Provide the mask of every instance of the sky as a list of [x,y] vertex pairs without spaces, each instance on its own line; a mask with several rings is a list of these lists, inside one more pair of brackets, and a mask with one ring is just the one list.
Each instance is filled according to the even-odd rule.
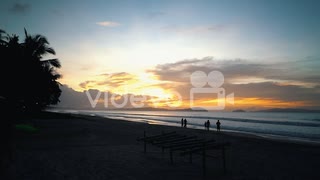
[[[46,36],[62,65],[58,71],[63,77],[59,80],[63,85],[60,105],[66,107],[92,107],[96,104],[101,108],[112,102],[110,96],[120,102],[128,96],[143,97],[144,106],[184,108],[189,107],[191,101],[195,107],[216,107],[228,110],[243,108],[250,110],[268,108],[303,108],[320,109],[320,50],[320,1],[302,0],[228,0],[213,1],[193,0],[148,1],[68,0],[48,1],[44,0],[3,0],[0,9],[0,28],[11,34],[17,34],[23,40],[25,27],[30,34],[40,34]],[[197,84],[203,84],[198,91],[192,82],[192,78]],[[219,86],[211,85],[221,81]],[[195,92],[197,96],[190,96]],[[210,73],[216,76],[209,76]]]

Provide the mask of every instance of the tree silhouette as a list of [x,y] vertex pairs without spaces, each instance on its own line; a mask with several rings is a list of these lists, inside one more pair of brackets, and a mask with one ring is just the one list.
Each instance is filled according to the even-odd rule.
[[5,31],[1,29],[0,30],[0,44],[1,46],[5,44],[4,38],[3,34],[5,34]]
[[6,72],[2,71],[0,76],[2,84],[2,88],[0,90],[0,96],[13,106],[16,110],[32,112],[42,110],[51,104],[58,104],[61,92],[60,88],[61,84],[57,80],[62,76],[55,70],[61,67],[61,65],[58,59],[49,59],[43,60],[44,56],[51,54],[55,55],[54,49],[50,47],[47,38],[39,34],[33,35],[28,34],[27,30],[24,29],[25,36],[23,42],[20,43],[18,35],[10,35],[2,36],[5,32],[1,29],[0,34],[0,53],[3,60],[4,67],[8,69]]

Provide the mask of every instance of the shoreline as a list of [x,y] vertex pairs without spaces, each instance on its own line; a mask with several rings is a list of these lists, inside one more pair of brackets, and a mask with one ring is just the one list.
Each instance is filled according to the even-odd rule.
[[[187,180],[210,179],[232,180],[251,179],[320,179],[320,174],[316,173],[320,166],[320,146],[317,145],[285,142],[263,138],[256,136],[230,132],[224,132],[218,133],[214,131],[159,125],[112,119],[104,117],[67,113],[55,113],[49,112],[37,117],[20,119],[19,123],[28,123],[40,129],[35,133],[15,133],[16,138],[12,172],[16,180],[33,179],[78,179],[82,180],[93,179],[140,179],[152,179],[156,180],[167,179],[182,179]],[[143,137],[144,130],[148,136],[166,132],[175,131],[180,134],[191,135],[206,139],[214,139],[218,142],[228,142],[232,145],[226,149],[227,174],[223,174],[221,168],[221,160],[218,156],[207,161],[208,174],[203,178],[201,156],[195,156],[192,163],[185,157],[174,155],[174,164],[170,164],[168,151],[162,153],[160,148],[149,145],[147,153],[143,153],[143,143],[137,141],[137,137]],[[218,153],[213,150],[213,154]]]
[[[315,134],[303,132],[307,130],[307,127],[302,126],[300,130],[296,131],[292,130],[287,131],[286,129],[280,130],[282,129],[276,129],[277,132],[273,133],[273,129],[264,130],[263,127],[259,127],[256,129],[253,127],[246,129],[244,125],[238,127],[233,125],[231,126],[229,126],[222,129],[225,132],[231,132],[250,135],[255,135],[264,138],[279,140],[284,141],[289,141],[299,143],[307,143],[320,144],[320,137],[318,133],[314,132]],[[179,121],[163,119],[161,116],[157,117],[148,118],[150,115],[144,116],[143,114],[139,119],[139,113],[133,115],[135,116],[119,115],[115,114],[114,117],[112,112],[109,117],[109,113],[98,111],[92,111],[88,110],[88,113],[92,113],[94,115],[102,117],[112,118],[120,120],[126,120],[136,122],[155,124],[159,124],[171,126],[180,127],[180,123]],[[72,110],[64,109],[66,110],[54,109],[50,109],[54,112],[65,113],[70,113],[88,115],[86,111],[82,112],[82,110]],[[189,128],[199,129],[204,130],[203,124],[197,122],[201,121],[194,121],[188,124]],[[214,124],[210,130],[215,130],[215,126]],[[172,119],[173,118],[180,118],[177,116],[173,115]],[[292,127],[283,127],[290,129]],[[215,119],[219,119],[219,117],[215,117]],[[295,128],[299,128],[297,124]],[[155,117],[158,114],[155,112]],[[150,112],[151,116],[152,116],[152,112]],[[187,116],[181,116],[187,118]],[[192,114],[191,117],[189,118],[193,118]],[[246,117],[241,117],[246,119]]]
[[[320,146],[320,142],[315,140],[305,139],[297,137],[284,136],[278,135],[253,133],[249,132],[230,130],[222,130],[223,133],[227,135],[243,137],[253,138],[265,140],[281,142],[288,143],[294,143],[296,144]],[[103,118],[107,119],[131,122],[143,123],[151,125],[156,125],[172,127],[180,127],[180,124],[175,125],[176,124],[172,123],[173,125],[169,125],[170,123],[166,123],[164,122],[163,124],[157,123],[149,123],[145,121],[130,120],[130,118],[111,118],[94,114],[90,115],[82,114],[71,113],[61,112],[53,112],[56,113],[67,114],[80,116],[95,117]],[[191,129],[206,131],[205,129],[194,126],[196,128],[188,128]],[[210,129],[210,132],[215,132],[216,131],[212,129],[214,128]]]

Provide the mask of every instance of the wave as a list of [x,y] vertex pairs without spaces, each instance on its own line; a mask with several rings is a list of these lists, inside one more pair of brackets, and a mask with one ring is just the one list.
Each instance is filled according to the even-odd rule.
[[[224,129],[226,130],[247,133],[249,132],[258,135],[266,135],[266,136],[270,135],[274,135],[286,137],[291,137],[309,139],[320,141],[320,135],[318,134],[314,134],[310,133],[308,134],[296,132],[295,133],[277,130],[271,130],[269,129],[268,131],[259,129],[244,127],[226,126],[225,124]],[[149,116],[147,117],[142,117],[141,114],[136,114],[137,116],[124,115],[120,113],[117,113],[118,115],[113,114],[112,116],[107,116],[109,117],[118,118],[116,117],[127,118],[136,119],[149,123],[149,121],[152,121],[152,123],[164,124],[171,125],[175,126],[180,125],[180,121],[175,120],[163,119],[159,120],[159,118],[155,118],[160,115],[156,115],[158,116],[150,115],[142,115],[145,116]],[[197,129],[203,129],[203,125],[201,124],[189,122],[187,127],[191,127]],[[166,117],[177,117],[175,116],[163,116]],[[254,122],[258,121],[260,120],[256,120]],[[232,119],[230,118],[225,118],[228,119]],[[193,116],[196,117],[198,116]],[[243,121],[246,122],[248,121]]]
[[[188,118],[188,128],[199,129],[204,129],[203,120],[215,120],[219,119],[224,121],[223,130],[226,131],[238,132],[248,134],[254,134],[260,136],[269,136],[267,137],[276,136],[282,138],[320,142],[320,122],[317,121],[318,117],[308,116],[301,116],[284,114],[283,116],[272,116],[272,113],[264,114],[265,113],[251,114],[240,114],[243,116],[249,116],[249,118],[235,117],[236,113],[224,113],[213,115],[204,114],[200,115],[189,112],[139,112],[139,113],[128,111],[117,112],[81,110],[57,110],[60,112],[98,116],[130,121],[141,122],[151,124],[157,124],[173,126],[181,126],[181,118]],[[305,120],[301,120],[301,118],[306,118]],[[250,118],[253,114],[255,117]]]
[[152,119],[157,120],[159,120],[154,118],[156,118],[160,117],[169,118],[174,118],[178,119],[183,118],[205,119],[212,120],[218,120],[216,119],[231,121],[236,122],[251,123],[264,124],[283,125],[297,126],[314,127],[320,127],[320,122],[300,122],[287,121],[267,120],[254,119],[238,118],[225,117],[205,116],[190,116],[182,115],[184,116],[166,115],[152,115],[148,114],[130,113],[106,113],[106,114],[119,117],[126,117],[130,118],[134,116],[139,116],[139,117],[143,116],[150,117],[148,118],[155,117]]

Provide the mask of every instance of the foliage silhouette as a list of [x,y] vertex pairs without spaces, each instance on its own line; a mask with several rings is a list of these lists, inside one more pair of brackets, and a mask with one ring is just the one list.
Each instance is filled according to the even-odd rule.
[[56,70],[61,67],[60,61],[57,59],[49,59],[43,60],[44,56],[49,55],[55,55],[54,49],[49,46],[49,43],[46,37],[38,34],[34,35],[30,35],[25,28],[24,31],[25,36],[23,41],[19,43],[19,36],[14,34],[10,35],[5,33],[5,31],[0,29],[0,47],[1,63],[7,70],[1,72],[0,76],[1,80],[0,96],[2,100],[6,102],[8,106],[17,111],[30,112],[40,111],[45,109],[49,105],[58,103],[61,92],[60,88],[61,84],[57,80],[62,77]]

